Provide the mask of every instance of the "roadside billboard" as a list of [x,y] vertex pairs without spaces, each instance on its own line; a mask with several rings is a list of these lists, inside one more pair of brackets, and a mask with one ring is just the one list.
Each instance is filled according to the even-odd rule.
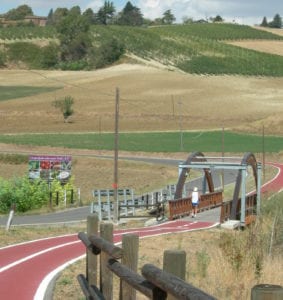
[[33,155],[29,155],[29,179],[37,179],[41,178],[49,182],[55,179],[60,180],[63,184],[67,182],[71,175],[71,156],[63,156]]

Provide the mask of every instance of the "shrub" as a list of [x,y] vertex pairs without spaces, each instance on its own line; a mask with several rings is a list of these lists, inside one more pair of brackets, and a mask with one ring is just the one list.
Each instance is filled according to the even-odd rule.
[[0,213],[7,213],[14,204],[18,212],[25,212],[32,209],[40,208],[47,203],[48,199],[48,186],[46,182],[41,180],[37,180],[32,182],[29,181],[28,177],[23,177],[19,178],[15,178],[9,181],[0,178]]
[[10,61],[17,62],[15,63],[21,62],[25,63],[29,67],[37,68],[40,67],[41,54],[41,50],[40,47],[34,44],[25,42],[17,42],[7,45],[8,50],[7,51],[8,58]]
[[6,56],[5,52],[0,50],[0,67],[4,67],[6,62]]
[[10,209],[13,203],[15,203],[15,199],[14,199],[12,183],[1,178],[0,179],[0,213],[7,213]]
[[56,100],[52,103],[54,107],[60,109],[61,113],[62,112],[64,119],[64,120],[66,123],[68,119],[72,114],[73,116],[74,111],[73,109],[74,99],[70,96],[66,96],[66,97]]
[[90,54],[90,63],[93,67],[98,68],[105,67],[103,66],[109,65],[116,61],[124,54],[125,50],[124,45],[119,41],[115,38],[109,38],[103,41],[102,41],[100,46],[94,48]]
[[52,43],[48,45],[42,48],[41,47],[40,56],[40,64],[43,69],[46,69],[53,68],[58,64],[59,60],[60,51],[58,45],[54,43]]
[[[64,199],[64,193],[66,189],[70,193],[70,191],[74,189],[73,178],[71,178],[69,182],[63,185],[57,180],[53,180],[49,185],[47,181],[39,179],[30,181],[28,177],[24,175],[24,177],[15,178],[11,180],[5,180],[2,178],[0,178],[0,213],[8,213],[12,206],[15,205],[18,212],[26,212],[30,210],[37,209],[46,206],[49,202],[49,198],[50,192],[59,192],[59,198],[60,200]],[[70,195],[69,194],[67,198],[70,199]]]

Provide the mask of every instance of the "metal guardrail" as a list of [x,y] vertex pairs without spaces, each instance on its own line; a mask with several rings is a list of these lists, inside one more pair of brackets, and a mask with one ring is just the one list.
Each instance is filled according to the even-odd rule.
[[[162,189],[136,196],[132,189],[118,189],[118,202],[119,218],[140,217],[136,213],[136,209],[143,208],[147,210],[154,210],[154,209],[158,212],[162,212],[161,206],[164,206],[167,200],[174,197],[175,185],[169,185],[163,189]],[[113,215],[114,207],[113,197],[114,195],[114,190],[103,189],[103,190],[93,190],[93,196],[95,200],[91,204],[90,213],[97,213],[100,221],[104,219],[111,220]],[[161,217],[160,213],[157,217]]]

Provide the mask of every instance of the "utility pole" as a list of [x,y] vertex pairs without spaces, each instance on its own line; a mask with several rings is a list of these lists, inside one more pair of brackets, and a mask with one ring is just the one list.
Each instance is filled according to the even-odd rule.
[[[224,163],[224,125],[222,128],[222,160]],[[224,170],[223,168],[221,173],[222,179],[222,189],[224,193]]]
[[179,106],[179,120],[180,136],[180,151],[183,151],[183,136],[182,121],[182,114],[181,116],[182,108],[182,101],[180,101],[178,102]]
[[114,212],[113,219],[114,223],[118,223],[118,216],[119,212],[118,201],[118,159],[119,139],[119,88],[116,88],[115,110],[115,136],[114,155],[114,180],[113,184],[114,194],[114,204],[113,209],[114,207]]
[[262,131],[262,163],[263,167],[262,165],[263,175],[263,181],[265,184],[265,128],[263,124]]
[[175,117],[175,107],[174,98],[172,94],[171,98],[172,106],[172,116]]

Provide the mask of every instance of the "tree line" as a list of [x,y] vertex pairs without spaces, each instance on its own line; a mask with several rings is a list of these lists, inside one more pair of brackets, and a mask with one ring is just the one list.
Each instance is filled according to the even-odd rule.
[[276,14],[273,19],[272,21],[268,22],[266,17],[264,17],[261,24],[259,25],[262,27],[278,28],[282,28],[282,19],[280,15],[278,14]]
[[[110,35],[100,36],[94,35],[91,29],[95,25],[107,26],[112,25],[137,26],[161,24],[165,25],[169,25],[174,23],[176,19],[170,9],[165,11],[162,18],[158,18],[154,20],[146,20],[143,16],[139,8],[133,5],[128,1],[123,9],[118,13],[112,1],[104,1],[104,5],[95,12],[90,8],[82,12],[80,6],[75,6],[69,9],[65,8],[57,8],[54,12],[51,8],[47,17],[47,26],[56,29],[56,36],[60,42],[54,41],[50,42],[47,46],[41,46],[31,43],[23,42],[24,41],[5,44],[5,49],[0,51],[0,65],[5,66],[7,60],[26,63],[28,67],[43,69],[55,69],[70,70],[93,69],[100,68],[112,64],[120,58],[125,52],[126,47],[121,40]],[[27,5],[22,5],[17,8],[9,11],[5,14],[5,18],[13,20],[21,20],[27,16],[34,15],[32,9]],[[267,26],[277,27],[281,27],[282,23],[280,15],[278,13],[270,23],[266,22]],[[210,18],[210,22],[223,22],[222,17],[218,15],[214,18]],[[184,19],[185,25],[194,21],[190,19]],[[261,25],[264,26],[265,22]]]
[[[165,11],[162,17],[152,20],[144,18],[139,7],[135,7],[129,0],[121,11],[117,11],[117,10],[112,1],[104,1],[103,6],[99,8],[97,12],[95,12],[90,8],[89,8],[82,12],[80,6],[75,6],[70,9],[64,8],[57,8],[56,10],[50,9],[47,18],[47,25],[55,25],[63,19],[70,12],[76,12],[80,14],[86,18],[87,22],[91,25],[122,25],[135,26],[150,25],[173,24],[176,19],[174,15],[170,9]],[[34,15],[32,8],[25,4],[10,10],[6,13],[2,15],[6,20],[17,21],[22,21],[25,17]]]
[[[75,11],[84,17],[90,25],[126,25],[131,26],[154,25],[172,25],[176,20],[176,18],[170,9],[166,10],[161,17],[156,18],[153,20],[145,18],[143,16],[140,9],[128,1],[125,6],[121,11],[118,12],[112,1],[104,1],[104,4],[99,8],[97,12],[94,12],[93,9],[89,8],[82,12],[80,6],[74,6],[69,10],[66,8],[57,8],[56,10],[50,9],[47,18],[47,25],[55,25],[63,19],[71,11]],[[25,4],[10,10],[1,16],[8,20],[19,21],[24,19],[25,17],[34,15],[31,7]],[[269,22],[265,16],[259,26],[275,28],[282,28],[282,17],[277,13],[274,17],[272,21]],[[183,24],[187,24],[197,22],[203,22],[208,20],[195,20],[191,17],[183,16]],[[209,22],[224,22],[224,20],[219,14],[215,17],[210,17]]]

